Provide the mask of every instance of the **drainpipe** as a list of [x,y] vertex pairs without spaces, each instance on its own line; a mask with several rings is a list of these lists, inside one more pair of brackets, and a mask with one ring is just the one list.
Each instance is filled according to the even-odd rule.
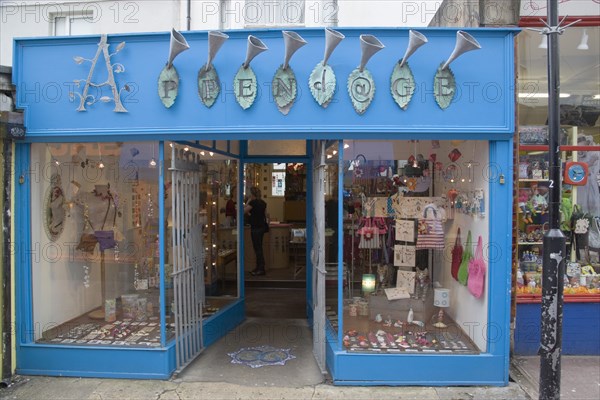
[[187,13],[186,17],[187,27],[187,31],[191,30],[191,0],[187,0]]

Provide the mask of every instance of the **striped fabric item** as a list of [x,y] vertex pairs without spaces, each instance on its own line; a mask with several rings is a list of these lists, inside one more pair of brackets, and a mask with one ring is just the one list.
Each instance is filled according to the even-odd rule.
[[[432,207],[427,207],[424,211],[424,218],[418,220],[418,232],[416,248],[419,249],[423,249],[444,250],[444,233],[441,219],[438,219],[437,211]],[[427,213],[428,209],[433,210],[433,218],[427,218]]]

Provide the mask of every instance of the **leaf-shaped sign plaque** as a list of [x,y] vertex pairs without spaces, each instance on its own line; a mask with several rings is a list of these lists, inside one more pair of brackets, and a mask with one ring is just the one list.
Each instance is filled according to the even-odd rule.
[[336,88],[336,79],[334,71],[329,65],[323,65],[323,62],[319,62],[315,67],[312,72],[309,79],[309,85],[312,96],[316,100],[318,104],[324,108],[328,106],[333,98]]
[[414,77],[408,63],[404,63],[401,67],[399,61],[394,67],[391,78],[391,92],[395,101],[402,110],[406,110],[411,100],[415,90],[415,82]]
[[443,63],[438,68],[434,80],[434,96],[437,103],[443,110],[449,107],[456,93],[456,84],[454,75],[449,67],[445,69],[442,69]]
[[375,92],[375,83],[371,74],[366,68],[362,72],[357,68],[352,71],[348,78],[347,88],[355,110],[357,113],[362,115],[367,109],[373,100]]
[[164,67],[159,76],[158,83],[158,94],[161,101],[165,107],[170,108],[174,103],[178,93],[179,77],[176,68],[172,65],[170,69],[168,66]]
[[211,65],[208,70],[204,65],[199,71],[198,76],[198,93],[201,100],[206,107],[210,108],[215,102],[220,92],[220,81],[216,69]]
[[249,65],[246,69],[241,65],[234,78],[234,91],[237,102],[244,109],[248,109],[253,103],[257,94],[257,79],[255,74]]
[[289,112],[296,98],[297,92],[297,84],[295,75],[291,67],[285,69],[281,65],[276,72],[272,82],[272,94],[279,110],[282,114],[287,115]]

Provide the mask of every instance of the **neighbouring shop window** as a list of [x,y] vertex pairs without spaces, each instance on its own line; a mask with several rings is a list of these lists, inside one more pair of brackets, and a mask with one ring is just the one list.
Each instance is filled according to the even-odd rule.
[[443,141],[431,140],[407,141],[345,140],[344,144],[343,173],[343,240],[344,293],[342,338],[346,351],[358,352],[475,354],[487,350],[488,294],[487,268],[490,256],[499,253],[489,242],[489,186],[492,172],[489,162],[489,147],[487,141]]
[[31,181],[31,233],[32,247],[41,251],[32,253],[32,281],[33,319],[36,323],[35,340],[40,343],[142,347],[160,347],[159,292],[159,220],[157,143],[137,142],[133,143],[59,143],[31,145],[32,168],[40,171],[39,179]]
[[[518,233],[517,254],[518,260],[517,293],[520,298],[540,296],[543,247],[542,242],[543,236],[548,227],[548,148],[547,108],[548,100],[546,75],[547,61],[546,44],[539,35],[525,31],[517,39],[520,63],[519,78],[519,157],[517,170],[518,198]],[[564,293],[569,296],[589,297],[600,294],[600,152],[583,149],[579,151],[561,151],[563,175],[568,174],[568,166],[575,162],[581,163],[580,174],[585,175],[585,183],[570,182],[567,177],[563,180],[560,210],[561,214],[561,229],[567,238],[568,259],[564,279]],[[600,44],[597,38],[600,33],[600,27],[574,27],[565,32],[560,38],[561,56],[560,67],[561,91],[560,104],[561,144],[573,146],[600,146],[600,85],[598,81],[598,70],[589,66],[600,64]]]

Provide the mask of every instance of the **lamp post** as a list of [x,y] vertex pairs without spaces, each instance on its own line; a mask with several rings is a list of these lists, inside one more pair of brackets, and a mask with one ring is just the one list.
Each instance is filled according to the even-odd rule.
[[548,64],[548,94],[549,172],[550,183],[549,190],[549,229],[543,239],[543,263],[541,309],[540,369],[539,399],[549,400],[560,399],[560,380],[561,364],[564,274],[566,253],[566,238],[560,229],[561,174],[560,145],[560,109],[559,100],[560,96],[559,51],[558,38],[568,26],[573,25],[576,21],[563,27],[561,25],[565,18],[558,23],[558,0],[547,0],[547,22],[542,21],[547,27],[538,31],[547,36]]

